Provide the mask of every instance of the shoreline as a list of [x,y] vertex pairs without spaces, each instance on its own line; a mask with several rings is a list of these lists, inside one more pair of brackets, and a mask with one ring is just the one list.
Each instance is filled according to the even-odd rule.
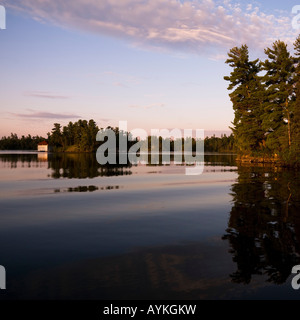
[[275,165],[279,167],[294,168],[299,168],[299,164],[287,162],[281,159],[277,156],[273,157],[267,156],[256,156],[258,157],[252,156],[244,156],[238,155],[235,161],[239,164],[257,164],[264,165]]

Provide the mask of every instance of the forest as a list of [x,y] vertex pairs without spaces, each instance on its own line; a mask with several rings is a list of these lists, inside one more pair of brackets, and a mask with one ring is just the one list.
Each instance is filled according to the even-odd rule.
[[0,141],[0,150],[37,150],[37,146],[39,142],[41,142],[45,140],[45,138],[40,136],[32,136],[29,134],[26,136],[22,135],[21,137],[18,137],[18,135],[14,133],[11,133],[11,135],[2,137]]
[[300,39],[299,35],[294,44],[294,53],[290,53],[285,42],[278,40],[273,43],[271,47],[264,49],[266,57],[264,61],[258,59],[250,60],[248,46],[245,44],[240,47],[235,47],[230,50],[226,62],[232,69],[230,75],[223,78],[229,82],[228,90],[234,111],[234,119],[231,127],[233,134],[235,148],[241,160],[246,160],[266,162],[281,161],[289,165],[300,165],[300,159]]
[[0,139],[0,150],[37,150],[37,146],[39,142],[46,141],[53,147],[53,151],[72,151],[76,152],[81,151],[94,151],[96,148],[96,135],[99,129],[94,120],[80,120],[75,123],[71,122],[66,126],[62,127],[59,123],[54,123],[52,131],[47,134],[47,137],[36,136],[32,137],[30,135],[19,137],[14,133],[7,137],[5,136]]

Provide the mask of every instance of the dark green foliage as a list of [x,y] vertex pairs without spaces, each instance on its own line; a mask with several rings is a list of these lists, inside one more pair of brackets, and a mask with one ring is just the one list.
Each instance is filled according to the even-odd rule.
[[264,94],[261,79],[258,74],[261,70],[261,65],[258,59],[250,62],[249,57],[248,47],[244,44],[241,48],[235,47],[228,53],[229,58],[226,62],[233,70],[230,75],[230,77],[224,77],[225,80],[230,82],[228,89],[231,91],[230,96],[235,114],[232,130],[234,134],[235,143],[239,152],[243,154],[250,154],[263,146],[264,135],[261,126],[261,118],[260,120],[261,108]]
[[[48,133],[48,138],[40,137],[39,136],[33,137],[29,135],[26,137],[22,136],[20,139],[15,133],[8,137],[3,137],[0,141],[0,150],[37,150],[38,143],[46,140],[53,149],[53,151],[62,151],[85,152],[95,151],[97,147],[96,136],[99,130],[99,129],[94,120],[80,120],[74,123],[70,122],[67,126],[62,127],[59,123],[55,123],[51,133]],[[116,128],[112,130],[118,130]]]
[[229,137],[225,134],[219,138],[214,135],[211,137],[206,137],[204,141],[204,146],[205,152],[235,152],[234,143],[234,138],[232,133]]
[[293,59],[287,49],[287,45],[281,41],[277,41],[273,43],[272,48],[268,48],[264,51],[268,58],[263,64],[263,69],[266,73],[263,78],[263,82],[266,90],[266,100],[264,104],[264,111],[262,115],[263,126],[266,136],[266,145],[271,152],[277,154],[282,154],[285,150],[285,149],[290,147],[292,138],[291,135],[291,102],[293,90],[294,74],[294,66]]
[[294,90],[293,103],[292,112],[293,110],[291,128],[293,139],[291,144],[291,148],[292,160],[295,162],[300,163],[300,107],[300,35],[296,40],[294,44],[295,54],[294,62],[295,68],[295,79]]
[[230,50],[226,63],[230,65],[233,69],[229,77],[224,77],[224,79],[230,82],[228,89],[231,91],[230,96],[235,114],[232,130],[234,136],[235,146],[239,154],[243,156],[247,156],[277,158],[287,163],[292,164],[300,163],[300,48],[300,36],[295,43],[295,58],[290,54],[285,43],[281,41],[275,41],[270,48],[265,49],[267,59],[261,63],[259,60],[249,61],[248,47],[245,45],[239,48],[236,47]]
[[79,120],[75,123],[69,122],[69,124],[61,129],[61,124],[55,123],[53,128],[51,134],[49,134],[49,143],[54,147],[56,151],[65,151],[86,152],[90,152],[95,151],[96,147],[96,136],[99,129],[95,121],[91,119],[90,121],[84,120]]
[[37,144],[45,140],[45,138],[39,136],[35,136],[33,137],[29,135],[25,137],[23,134],[23,136],[19,138],[16,134],[11,133],[11,135],[7,137],[5,136],[1,138],[0,143],[0,150],[37,150]]

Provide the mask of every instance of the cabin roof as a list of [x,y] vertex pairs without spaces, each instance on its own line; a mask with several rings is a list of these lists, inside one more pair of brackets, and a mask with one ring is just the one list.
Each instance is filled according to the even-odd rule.
[[44,141],[39,143],[38,142],[38,146],[43,146],[48,145],[48,142]]

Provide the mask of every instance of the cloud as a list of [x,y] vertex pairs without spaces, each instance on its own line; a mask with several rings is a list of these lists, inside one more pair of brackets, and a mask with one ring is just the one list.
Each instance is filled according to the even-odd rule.
[[66,119],[81,118],[81,116],[74,114],[62,114],[47,112],[41,112],[33,111],[30,113],[25,113],[27,114],[21,113],[9,113],[11,114],[18,117],[22,118],[39,119]]
[[101,118],[96,120],[99,120],[97,121],[104,122],[109,122],[113,119],[105,118]]
[[33,92],[29,91],[24,93],[25,96],[38,98],[55,99],[69,99],[69,97],[67,96],[61,95],[57,95],[50,92],[35,91]]
[[228,50],[232,46],[246,43],[250,46],[261,49],[278,39],[289,42],[295,38],[296,32],[291,29],[291,17],[284,13],[268,14],[263,12],[261,8],[251,5],[234,3],[230,0],[142,0],[67,0],[45,0],[41,1],[31,0],[7,0],[3,3],[9,8],[29,15],[39,21],[48,22],[67,28],[73,28],[116,37],[126,38],[132,43],[140,47],[173,49],[200,54],[214,52],[218,49]]

